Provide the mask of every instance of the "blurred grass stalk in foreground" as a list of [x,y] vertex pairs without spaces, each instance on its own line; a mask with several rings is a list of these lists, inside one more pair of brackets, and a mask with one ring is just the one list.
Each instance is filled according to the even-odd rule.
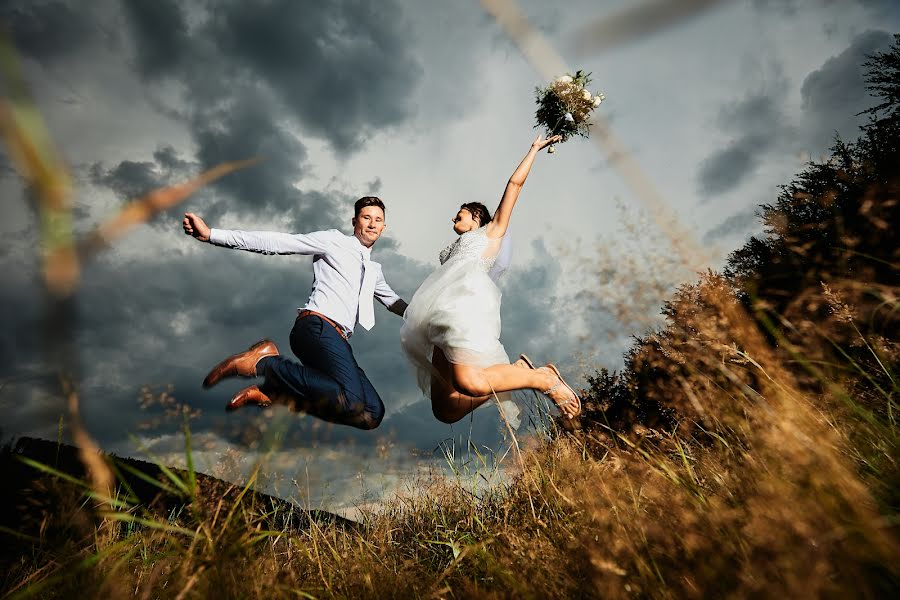
[[67,297],[76,291],[80,275],[81,262],[136,226],[147,222],[155,215],[175,206],[199,189],[230,173],[255,164],[259,158],[222,163],[185,182],[151,191],[144,196],[130,201],[118,212],[99,225],[82,240],[76,240],[73,228],[72,201],[73,187],[68,168],[55,149],[50,133],[28,89],[17,56],[8,38],[0,36],[0,71],[5,92],[0,101],[0,128],[11,157],[38,208],[43,265],[42,274],[46,289],[56,297]]

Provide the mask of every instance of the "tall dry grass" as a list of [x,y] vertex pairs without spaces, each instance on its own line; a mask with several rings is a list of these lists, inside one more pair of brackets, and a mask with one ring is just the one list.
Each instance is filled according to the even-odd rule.
[[[579,432],[556,435],[523,454],[524,469],[513,483],[475,492],[462,482],[439,478],[415,482],[419,494],[397,499],[359,524],[283,519],[243,490],[206,489],[184,477],[167,485],[183,490],[184,508],[164,515],[123,498],[86,503],[78,492],[51,481],[47,493],[62,492],[61,500],[5,587],[13,596],[191,598],[222,597],[659,597],[883,597],[895,593],[900,576],[896,516],[897,440],[891,409],[894,393],[872,383],[892,379],[896,356],[894,343],[862,333],[857,319],[864,309],[831,287],[819,287],[828,318],[814,324],[837,344],[872,347],[873,361],[824,362],[823,337],[783,336],[750,316],[727,280],[713,275],[682,289],[669,305],[668,327],[636,349],[632,369],[652,369],[640,393],[677,412],[672,429],[651,426],[636,413],[618,423],[602,419],[603,385],[596,385]],[[896,298],[870,291],[856,300],[896,311]],[[803,328],[781,323],[788,333]]]

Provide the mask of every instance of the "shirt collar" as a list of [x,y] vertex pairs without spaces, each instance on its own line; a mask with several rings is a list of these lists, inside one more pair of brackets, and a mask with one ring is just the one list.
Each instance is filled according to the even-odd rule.
[[371,260],[371,247],[367,247],[353,234],[349,235],[355,243],[357,248],[359,249],[364,259]]

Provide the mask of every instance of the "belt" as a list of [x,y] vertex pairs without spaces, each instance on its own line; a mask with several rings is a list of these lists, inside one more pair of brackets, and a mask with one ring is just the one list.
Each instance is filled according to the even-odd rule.
[[298,312],[298,319],[313,316],[318,317],[333,327],[345,341],[349,341],[349,336],[340,325],[328,317],[318,312],[305,309]]

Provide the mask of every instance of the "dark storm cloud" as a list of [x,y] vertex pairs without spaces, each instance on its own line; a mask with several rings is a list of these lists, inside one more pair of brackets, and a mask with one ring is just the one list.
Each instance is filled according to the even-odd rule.
[[36,240],[24,240],[26,247],[32,246],[32,252],[26,252],[24,260],[18,256],[5,253],[0,264],[3,268],[4,283],[0,288],[0,305],[6,308],[0,311],[0,329],[4,334],[0,339],[0,376],[4,379],[15,375],[17,358],[26,357],[34,357],[39,350],[40,337],[36,333],[40,331],[40,318],[45,307],[40,296],[40,283],[38,278],[39,260]]
[[149,2],[142,0],[123,0],[122,5],[134,36],[138,71],[144,78],[152,78],[169,73],[189,54],[190,42],[188,27],[180,3],[170,0],[156,0]]
[[345,1],[322,4],[314,1],[277,0],[261,5],[236,2],[212,10],[211,35],[227,60],[232,60],[269,85],[288,111],[307,129],[329,139],[339,151],[352,151],[373,129],[400,123],[409,113],[408,98],[423,70],[411,53],[406,39],[410,34],[395,4]]
[[761,227],[760,219],[755,208],[749,209],[730,216],[707,231],[703,237],[703,242],[709,244],[721,239],[737,235],[742,235],[746,236],[752,229]]
[[755,135],[746,135],[736,140],[726,147],[718,151],[702,163],[699,175],[701,191],[708,196],[724,193],[736,187],[745,179],[750,176],[760,162],[761,154],[771,142],[767,137]]
[[162,182],[160,175],[157,171],[155,163],[145,162],[138,162],[128,160],[120,162],[115,168],[106,170],[98,163],[93,165],[89,171],[93,184],[110,188],[120,199],[130,199],[135,198],[151,190],[161,186]]
[[412,111],[409,101],[423,70],[407,43],[411,32],[395,2],[373,4],[345,1],[324,4],[312,1],[276,0],[264,3],[228,2],[206,5],[204,17],[191,31],[186,24],[184,12],[174,3],[126,2],[126,12],[134,37],[135,60],[142,75],[178,77],[187,89],[186,100],[199,118],[237,95],[262,88],[275,100],[260,105],[274,123],[291,116],[306,131],[329,140],[337,150],[351,152],[377,129],[401,123]]
[[501,288],[502,292],[503,341],[511,360],[515,360],[519,353],[526,353],[535,361],[561,360],[558,354],[559,332],[554,330],[558,324],[554,318],[557,313],[555,305],[556,299],[552,291],[556,288],[561,273],[559,261],[547,251],[542,239],[526,240],[513,240],[514,245],[530,245],[536,256],[531,265],[513,262],[509,272],[504,275]]
[[[181,181],[196,173],[197,165],[184,160],[180,156],[171,146],[163,146],[152,153],[153,161],[139,161],[125,160],[110,168],[99,162],[89,166],[86,171],[89,182],[95,186],[109,189],[123,202],[139,198],[154,190],[173,184],[176,180]],[[164,213],[170,215],[179,214],[183,211],[179,205]],[[79,212],[79,216],[84,217],[89,216],[89,211],[82,207]]]
[[[261,162],[217,182],[214,187],[229,194],[228,208],[253,212],[281,213],[298,209],[298,193],[292,184],[305,174],[306,149],[298,138],[275,121],[264,97],[248,93],[229,102],[220,110],[197,113],[192,118],[192,130],[198,147],[197,158],[205,169],[224,162],[258,157]],[[332,208],[326,204],[321,206],[322,212],[331,212]]]
[[6,2],[0,6],[0,25],[11,33],[14,44],[20,52],[42,61],[66,57],[95,38],[98,32],[89,12],[59,0],[46,2],[25,1],[21,2]]
[[153,156],[154,160],[167,172],[186,172],[194,166],[191,163],[182,159],[177,151],[172,146],[163,146],[154,151]]
[[[412,113],[409,98],[423,72],[407,44],[408,29],[396,4],[382,4],[375,8],[349,1],[324,6],[313,2],[273,2],[251,5],[239,1],[181,8],[173,2],[149,3],[128,0],[123,6],[133,45],[134,64],[143,79],[170,78],[183,84],[183,107],[166,107],[164,112],[182,119],[195,142],[198,167],[205,170],[223,162],[255,157],[262,159],[257,165],[225,177],[195,199],[193,205],[202,207],[204,215],[216,221],[229,213],[287,221],[296,232],[337,226],[347,219],[342,197],[297,188],[307,174],[308,151],[297,134],[301,131],[323,137],[340,151],[354,151],[374,130],[401,122]],[[92,178],[120,194],[150,183],[164,183],[155,176],[158,169],[141,157],[130,157],[115,168]],[[190,9],[194,16],[189,27],[186,15]]]
[[871,54],[887,49],[894,38],[884,31],[868,31],[856,36],[845,51],[825,60],[820,68],[807,75],[801,83],[802,113],[800,120],[790,122],[784,112],[784,103],[789,86],[787,81],[778,81],[763,94],[755,94],[722,109],[718,119],[721,131],[732,136],[730,142],[703,161],[699,168],[698,181],[700,190],[707,198],[733,190],[753,173],[767,154],[795,155],[802,152],[817,157],[826,154],[836,134],[847,140],[854,140],[859,134],[858,127],[865,122],[865,117],[857,114],[873,104],[865,88],[863,64]]
[[816,154],[824,152],[834,139],[836,133],[846,139],[854,139],[858,134],[858,126],[866,121],[859,113],[874,104],[867,91],[864,78],[866,70],[863,64],[871,54],[889,49],[894,37],[887,32],[870,30],[856,36],[847,49],[825,61],[822,67],[811,73],[804,79],[801,88],[804,115],[807,120],[806,127],[809,133],[810,151]]
[[222,162],[258,157],[261,163],[220,180],[212,188],[220,194],[206,194],[205,215],[215,219],[231,212],[290,221],[299,232],[337,226],[346,218],[339,198],[296,187],[307,174],[308,152],[298,133],[317,135],[329,141],[340,152],[352,152],[377,129],[398,124],[411,115],[410,97],[423,71],[406,43],[409,32],[396,3],[384,3],[374,6],[354,2],[322,3],[278,0],[266,3],[225,2],[192,7],[203,16],[188,26],[184,10],[173,3],[126,2],[125,11],[134,39],[134,60],[144,78],[171,78],[182,83],[184,107],[177,110],[193,137],[200,168],[210,168]]
[[754,172],[766,151],[776,145],[783,134],[782,126],[784,119],[779,105],[781,93],[754,94],[730,106],[723,108],[718,119],[721,128],[735,136],[731,142],[705,159],[701,165],[698,178],[701,192],[708,197],[726,192],[736,187]]

